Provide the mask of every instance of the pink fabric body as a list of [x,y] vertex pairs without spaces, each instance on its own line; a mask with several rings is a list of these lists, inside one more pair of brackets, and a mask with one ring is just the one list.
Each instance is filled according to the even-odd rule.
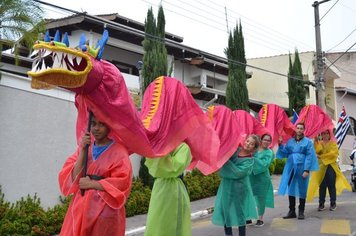
[[147,129],[143,126],[142,119],[144,119],[150,109],[153,96],[154,82],[145,90],[141,115],[137,110],[128,91],[123,77],[119,70],[112,64],[103,60],[99,61],[93,60],[93,69],[88,76],[86,84],[82,88],[71,89],[77,93],[76,98],[76,104],[78,111],[77,125],[76,129],[77,133],[77,140],[80,139],[87,128],[88,110],[91,110],[97,118],[108,125],[111,130],[111,134],[114,139],[127,147],[130,153],[137,153],[143,156],[148,157],[155,158],[164,156],[176,148],[180,143],[185,142],[190,146],[193,158],[190,168],[197,167],[203,174],[209,174],[216,170],[217,155],[220,143],[218,136],[214,131],[208,119],[204,113],[194,100],[189,91],[181,82],[173,78],[164,77],[164,81],[157,111],[154,115],[149,127]]
[[[272,142],[270,147],[272,147],[276,145],[278,145],[280,135],[283,139],[283,143],[285,143],[293,136],[295,132],[294,130],[294,126],[283,109],[277,105],[275,104],[267,104],[267,115],[264,127],[268,130],[272,137]],[[263,107],[259,112],[258,119],[261,124],[261,120],[263,115]]]
[[[311,105],[304,107],[300,112],[299,117],[295,124],[295,125],[301,122],[305,124],[305,133],[304,131],[305,136],[310,138],[314,138],[323,131],[327,130],[332,131],[334,127],[334,126],[331,119],[319,106],[315,105]],[[330,133],[331,140],[336,140],[334,136],[333,132]]]
[[270,133],[269,132],[265,127],[264,128],[258,120],[245,110],[236,110],[235,109],[234,114],[236,118],[236,122],[238,123],[241,130],[240,133],[247,135],[254,134],[261,136],[266,133]]

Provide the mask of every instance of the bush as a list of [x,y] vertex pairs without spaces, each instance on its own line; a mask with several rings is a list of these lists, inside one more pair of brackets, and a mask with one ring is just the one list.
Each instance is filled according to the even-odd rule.
[[28,195],[27,198],[22,198],[14,204],[11,204],[5,211],[2,218],[0,220],[0,235],[27,235],[31,234],[40,235],[50,235],[46,230],[48,224],[48,220],[46,217],[46,213],[40,204],[40,199],[35,195],[32,197]]
[[184,178],[187,185],[188,190],[190,198],[191,202],[192,201],[216,195],[220,182],[220,178],[216,172],[207,176],[204,176],[199,170],[195,169],[192,171],[187,173]]
[[146,214],[148,210],[151,193],[151,189],[147,186],[144,185],[142,180],[140,179],[133,179],[131,191],[130,195],[127,201],[125,206],[126,208],[126,216],[128,217],[140,214]]
[[61,197],[60,195],[60,198],[61,204],[56,204],[53,208],[49,208],[46,213],[46,216],[48,220],[49,224],[47,230],[52,234],[59,234],[62,226],[63,221],[70,203],[72,196],[66,197]]
[[[28,195],[27,198],[23,198],[15,203],[11,204],[5,200],[0,185],[0,235],[48,235],[59,234],[66,213],[71,199],[71,197],[60,198],[61,203],[56,205],[52,208],[45,210],[41,207],[40,199],[36,195],[32,196]],[[202,175],[202,173],[195,169],[185,175],[184,181],[185,181],[188,189],[191,201],[216,195],[216,193],[220,183],[220,178],[217,173],[206,176]],[[146,214],[148,210],[151,193],[151,189],[143,184],[142,180],[138,178],[134,179],[133,180],[131,192],[125,207],[126,207],[126,216],[128,217],[140,214]]]
[[269,167],[269,171],[270,175],[273,175],[275,173],[276,159],[277,158],[274,158]]
[[275,170],[274,174],[282,174],[283,170],[287,160],[287,158],[280,159],[276,158],[275,160],[276,162],[275,166]]
[[141,157],[140,164],[139,174],[139,178],[141,179],[144,186],[148,186],[151,190],[152,188],[154,183],[154,179],[149,173],[149,171],[146,165],[145,164],[145,157]]

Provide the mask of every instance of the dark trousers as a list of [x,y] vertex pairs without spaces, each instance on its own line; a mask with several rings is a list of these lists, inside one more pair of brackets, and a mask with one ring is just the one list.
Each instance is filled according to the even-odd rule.
[[[238,227],[239,231],[239,236],[246,236],[246,226],[240,226]],[[227,227],[225,224],[224,228],[225,232],[225,235],[233,235],[232,231],[232,227]]]
[[324,204],[325,200],[326,193],[326,189],[328,189],[330,197],[330,202],[331,204],[335,204],[336,200],[336,185],[335,187],[336,179],[336,174],[334,170],[331,165],[328,165],[326,171],[324,178],[322,182],[319,187],[319,204]]
[[[295,212],[296,200],[297,199],[293,196],[289,196],[289,207],[290,211]],[[305,203],[306,199],[303,198],[299,198],[299,211],[304,213],[305,207]],[[294,171],[292,171],[292,172],[289,179],[288,183],[288,187],[289,186],[292,180],[294,175]]]
[[[295,212],[296,201],[296,197],[292,196],[289,196],[289,207],[290,211]],[[302,198],[299,198],[299,206],[298,208],[299,212],[303,212],[304,214],[305,207],[305,203],[306,199]]]

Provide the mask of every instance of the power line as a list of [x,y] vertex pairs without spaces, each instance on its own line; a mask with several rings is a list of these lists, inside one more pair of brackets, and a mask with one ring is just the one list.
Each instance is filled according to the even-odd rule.
[[320,19],[319,22],[322,21],[322,20],[331,10],[339,1],[340,0],[337,0],[328,10]]
[[[260,39],[261,35],[261,34],[253,30],[249,30],[252,32],[256,32],[258,34],[250,34],[250,32],[246,31],[244,31],[244,35],[247,40],[254,43],[281,53],[286,53],[286,51],[289,51],[291,46],[288,46],[288,48],[283,48],[275,42],[279,40],[273,39],[268,43],[266,42],[266,38],[271,38],[268,33],[265,37],[264,40]],[[199,23],[209,27],[220,31],[225,32],[225,24],[217,21],[213,21],[215,25],[216,24],[218,24],[222,27],[218,27],[211,24],[208,24],[204,21],[198,20],[200,19],[193,18],[182,13],[167,7],[163,5],[164,9],[168,11],[181,16]],[[185,7],[179,6],[169,2],[164,2],[168,5],[181,9],[184,11],[187,11],[189,15],[195,15],[200,16],[206,20],[211,21],[212,21],[212,19],[203,15],[200,14],[195,11],[186,9]],[[222,19],[221,16],[220,19]]]
[[353,31],[352,29],[352,32],[348,35],[339,43],[330,49],[326,51],[328,52],[340,45],[342,43],[353,34],[356,30],[356,27]]
[[344,52],[335,60],[325,69],[325,72],[334,64],[343,56],[351,49],[352,49],[352,47],[356,45],[356,42],[351,46]]
[[[90,18],[93,20],[104,22],[109,26],[109,25],[113,28],[117,30],[119,30],[117,29],[123,30],[128,33],[135,34],[145,35],[151,39],[152,40],[161,43],[165,43],[163,42],[162,42],[161,38],[133,29],[129,27],[124,26],[118,23],[103,19],[103,18],[98,17],[86,14],[86,17]],[[300,80],[305,81],[305,80],[295,77],[293,77],[277,72],[254,66],[234,60],[228,59],[228,63],[232,63],[235,65],[242,65],[269,73],[297,80]],[[35,1],[42,4],[52,7],[57,8],[63,11],[69,12],[77,14],[81,14],[80,12],[73,10],[65,8],[48,3],[37,0],[33,0]],[[178,48],[182,47],[182,45],[174,41],[168,40],[166,39],[165,41],[172,45],[177,46]]]
[[[267,26],[261,24],[241,14],[230,9],[228,9],[228,11],[233,14],[228,14],[229,18],[236,19],[235,15],[241,16],[241,17],[247,21],[243,21],[245,26],[245,24],[246,24],[251,26],[260,30],[258,33],[261,35],[261,32],[265,32],[263,34],[272,39],[271,35],[275,35],[276,37],[272,40],[282,42],[284,41],[288,43],[288,47],[293,47],[294,49],[295,45],[296,44],[292,42],[296,42],[300,43],[300,42],[285,35]],[[220,9],[224,8],[222,7],[224,6],[215,3],[215,5],[219,6]],[[311,46],[307,44],[307,48],[311,49]],[[252,30],[248,28],[246,28],[252,31],[256,31],[257,32],[256,30]],[[212,3],[214,2],[210,1],[208,2]],[[290,46],[290,44],[293,44],[293,46]]]

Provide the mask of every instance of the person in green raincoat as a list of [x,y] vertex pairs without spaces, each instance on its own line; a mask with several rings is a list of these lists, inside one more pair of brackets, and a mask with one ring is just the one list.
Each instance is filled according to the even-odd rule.
[[254,163],[252,173],[250,176],[250,180],[258,211],[259,218],[257,221],[256,226],[260,227],[264,225],[263,218],[265,212],[265,207],[274,208],[274,200],[273,187],[269,170],[269,167],[274,158],[274,152],[269,147],[272,141],[272,137],[268,134],[264,134],[261,138],[261,143],[260,147],[258,151],[254,153]]
[[192,158],[189,146],[183,143],[166,156],[161,158],[146,158],[145,164],[148,168],[149,172],[155,179],[151,194],[151,196],[147,218],[145,233],[145,236],[192,236],[190,201],[187,190],[182,180],[181,176],[184,172],[186,168],[190,163]]
[[259,145],[259,137],[256,135],[249,135],[242,145],[222,167],[219,172],[221,180],[216,198],[214,210],[212,218],[212,223],[216,225],[224,226],[225,234],[227,236],[232,236],[232,226],[238,226],[239,230],[239,236],[246,236],[246,219],[256,219],[257,217],[256,206],[251,187],[249,177],[252,171],[254,162],[253,154],[257,149]]

